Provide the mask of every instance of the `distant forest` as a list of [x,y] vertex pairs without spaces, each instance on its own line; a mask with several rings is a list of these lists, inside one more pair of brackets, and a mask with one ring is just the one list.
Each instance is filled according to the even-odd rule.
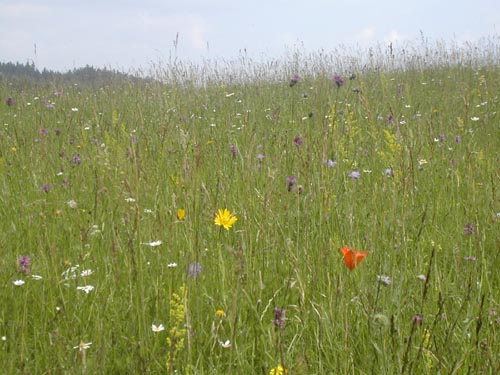
[[114,70],[98,68],[88,65],[84,67],[74,69],[63,73],[51,71],[44,68],[42,71],[38,70],[33,62],[27,62],[23,64],[18,62],[14,63],[10,62],[0,62],[0,80],[7,79],[30,79],[39,81],[54,82],[76,82],[99,83],[118,80],[125,81],[142,81],[143,78]]

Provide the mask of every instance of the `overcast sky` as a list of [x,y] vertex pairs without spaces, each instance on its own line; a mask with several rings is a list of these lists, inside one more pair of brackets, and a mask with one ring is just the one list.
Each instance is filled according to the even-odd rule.
[[[33,61],[39,69],[65,70],[86,65],[119,69],[141,68],[148,69],[154,63],[167,59],[174,54],[185,60],[200,62],[204,59],[235,59],[244,49],[251,56],[257,58],[275,58],[295,48],[307,51],[332,50],[340,45],[365,47],[389,42],[402,43],[419,39],[421,34],[432,40],[472,41],[500,35],[500,0],[308,0],[232,0],[35,0],[0,0],[0,61]],[[178,34],[177,50],[173,47]]]

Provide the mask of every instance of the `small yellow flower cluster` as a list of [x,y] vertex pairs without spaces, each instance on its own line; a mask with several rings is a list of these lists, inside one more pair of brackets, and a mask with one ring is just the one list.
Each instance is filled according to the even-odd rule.
[[167,367],[171,370],[175,369],[175,364],[179,353],[181,353],[184,347],[185,339],[187,332],[185,325],[187,296],[188,290],[186,285],[182,284],[179,289],[179,293],[173,293],[170,303],[170,318],[171,326],[167,340],[168,353],[167,354]]
[[288,374],[288,370],[283,366],[282,365],[278,365],[278,366],[270,370],[269,375],[283,375]]

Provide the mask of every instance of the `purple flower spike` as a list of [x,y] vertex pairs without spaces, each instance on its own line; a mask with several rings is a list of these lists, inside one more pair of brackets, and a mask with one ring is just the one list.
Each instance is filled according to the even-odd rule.
[[290,87],[292,87],[297,84],[300,80],[300,77],[297,75],[295,75],[291,78],[290,83]]
[[81,163],[81,159],[78,154],[79,153],[75,153],[72,159],[73,166],[74,164],[75,166],[80,164]]
[[191,277],[195,277],[200,273],[202,272],[202,267],[200,263],[198,262],[193,263],[189,264],[188,269],[188,275]]
[[28,274],[31,272],[30,269],[31,260],[29,256],[20,256],[18,259],[18,263],[20,268],[19,271],[19,272],[23,273]]
[[339,88],[345,84],[345,80],[339,75],[335,75],[333,78],[334,83],[336,84],[338,88]]
[[12,97],[8,97],[6,100],[6,104],[7,106],[11,106],[14,105],[14,99]]
[[419,314],[416,315],[412,317],[412,322],[415,324],[421,325],[423,321],[423,317]]
[[48,191],[52,190],[52,185],[48,184],[45,184],[41,186],[40,189],[40,190],[44,192],[48,192]]
[[292,191],[296,189],[297,181],[297,177],[295,176],[288,176],[286,179],[287,185],[287,189],[288,191]]
[[474,224],[472,223],[467,223],[464,227],[464,234],[469,235],[473,235],[474,233]]
[[281,329],[283,329],[285,325],[286,320],[285,313],[286,310],[279,308],[276,307],[274,310],[274,318],[273,322],[275,326]]
[[231,144],[229,148],[230,148],[230,151],[232,158],[236,158],[236,157],[238,154],[238,149],[236,145],[232,144]]

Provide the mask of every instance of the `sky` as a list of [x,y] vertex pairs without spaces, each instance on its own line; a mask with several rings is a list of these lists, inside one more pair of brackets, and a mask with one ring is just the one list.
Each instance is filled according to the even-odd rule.
[[271,60],[297,49],[303,52],[332,51],[340,47],[365,49],[371,46],[406,43],[421,40],[422,36],[431,40],[450,41],[457,43],[470,42],[500,35],[500,1],[496,0],[303,0],[232,0],[0,0],[0,62],[34,62],[37,68],[63,71],[88,65],[128,71],[149,69],[173,58],[198,64],[208,60],[232,60],[244,54],[255,59]]

